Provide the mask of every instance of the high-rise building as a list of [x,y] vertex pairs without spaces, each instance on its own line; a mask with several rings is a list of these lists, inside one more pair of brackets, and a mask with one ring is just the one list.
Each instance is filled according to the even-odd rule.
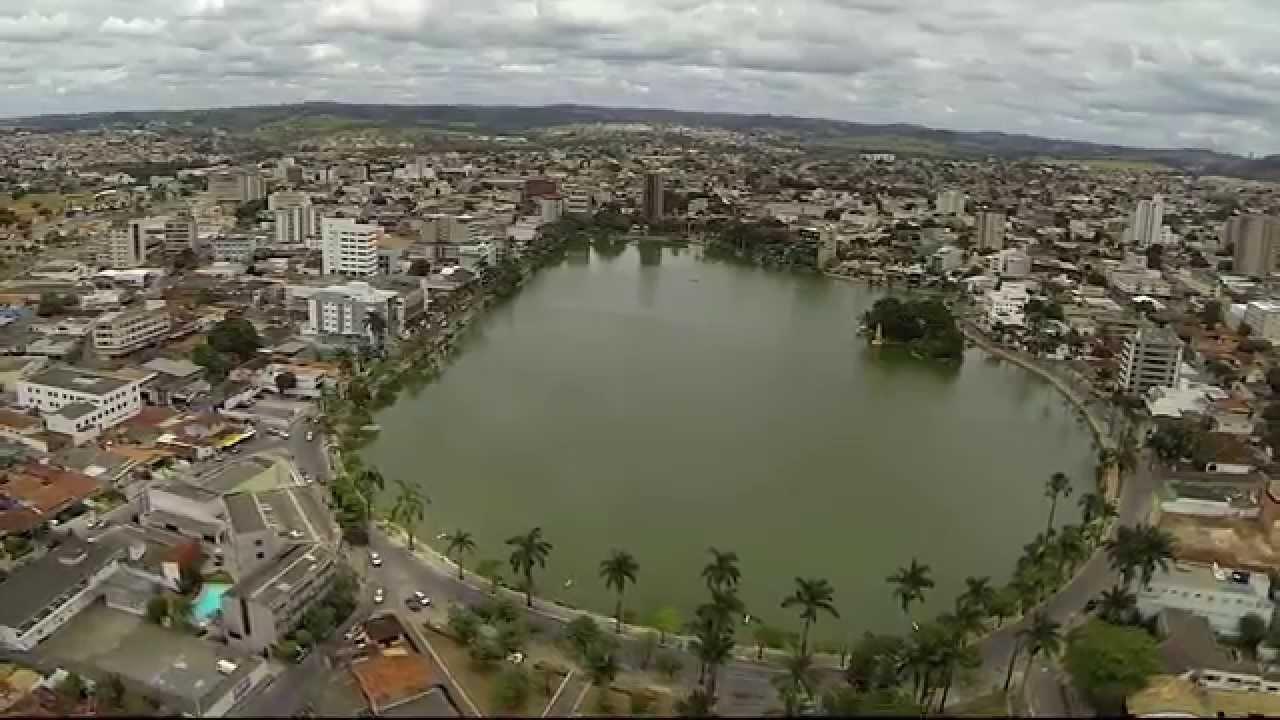
[[1251,277],[1265,278],[1277,272],[1277,261],[1280,254],[1280,218],[1262,215],[1238,215],[1229,219],[1224,226],[1222,236],[1223,242],[1234,246],[1233,261],[1233,273]]
[[592,211],[593,201],[591,193],[585,188],[577,185],[570,185],[565,188],[563,195],[564,199],[564,212],[571,214],[588,214]]
[[229,170],[211,174],[208,178],[208,191],[216,202],[228,202],[245,203],[264,198],[264,185],[260,174],[257,168],[234,168]]
[[1000,250],[1004,248],[1006,229],[1006,216],[1003,212],[987,210],[977,214],[975,239],[978,250]]
[[314,218],[310,195],[304,192],[275,192],[268,198],[268,206],[272,213],[275,221],[276,242],[282,244],[300,244],[314,248],[316,229],[313,224]]
[[963,214],[965,207],[965,196],[963,192],[955,190],[946,190],[938,193],[935,204],[935,209],[938,214],[947,215],[958,215]]
[[1142,394],[1152,387],[1176,387],[1178,380],[1184,343],[1168,328],[1145,327],[1139,329],[1127,338],[1121,356],[1121,373],[1118,388],[1131,393]]
[[1142,249],[1161,242],[1163,223],[1163,196],[1156,194],[1149,200],[1139,200],[1130,221],[1130,230],[1132,242]]
[[378,259],[378,242],[382,235],[382,230],[378,225],[359,223],[350,218],[323,218],[321,225],[322,272],[326,275],[335,274],[366,277],[376,274]]
[[561,217],[564,211],[564,199],[558,194],[542,195],[537,199],[539,210],[541,220],[545,223],[550,223],[558,221]]
[[665,183],[665,175],[660,172],[648,172],[645,177],[643,200],[643,216],[649,222],[656,222],[661,220],[665,213],[664,201]]
[[164,250],[167,255],[176,255],[186,250],[196,250],[198,241],[198,224],[194,217],[188,212],[183,212],[163,219]]

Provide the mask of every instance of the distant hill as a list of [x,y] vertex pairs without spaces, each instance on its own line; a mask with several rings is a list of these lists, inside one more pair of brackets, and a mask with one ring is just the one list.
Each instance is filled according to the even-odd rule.
[[570,105],[523,106],[400,105],[321,103],[174,111],[122,112],[39,116],[0,121],[0,125],[48,130],[72,130],[111,126],[136,126],[159,121],[175,126],[216,127],[233,132],[246,132],[267,125],[321,118],[388,127],[429,126],[494,133],[519,133],[551,126],[578,123],[617,122],[666,123],[740,130],[767,130],[790,133],[812,141],[875,149],[880,142],[890,152],[912,142],[943,148],[952,155],[1016,158],[1043,156],[1071,159],[1097,159],[1157,163],[1199,174],[1215,174],[1254,179],[1280,179],[1280,155],[1256,160],[1195,148],[1136,148],[995,132],[962,132],[930,128],[911,124],[867,124],[827,119],[788,116],[690,112],[663,109],[623,108]]

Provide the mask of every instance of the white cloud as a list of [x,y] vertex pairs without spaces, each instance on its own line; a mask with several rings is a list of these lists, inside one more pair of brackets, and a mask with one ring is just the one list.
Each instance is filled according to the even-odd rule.
[[[1049,136],[1151,146],[1202,143],[1243,152],[1280,152],[1280,47],[1274,42],[1275,0],[1232,0],[1226,13],[1220,0],[774,0],[769,3],[711,0],[2,0],[0,12],[0,58],[0,81],[22,86],[5,92],[1,112],[9,114],[268,103],[325,99],[374,102],[545,104],[567,102],[821,116],[875,123],[910,122],[963,130],[1029,130]],[[92,52],[67,52],[77,42]]]

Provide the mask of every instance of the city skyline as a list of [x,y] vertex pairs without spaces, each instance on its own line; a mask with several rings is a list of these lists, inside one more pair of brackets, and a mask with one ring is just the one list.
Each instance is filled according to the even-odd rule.
[[870,123],[900,122],[963,131],[997,131],[1145,147],[1204,147],[1244,154],[1280,151],[1275,116],[1280,53],[1267,46],[1267,6],[1258,0],[1234,3],[1229,16],[1213,3],[1179,0],[1153,4],[1126,0],[1088,0],[1070,5],[989,0],[932,3],[879,0],[801,0],[765,6],[674,0],[637,4],[543,0],[521,3],[438,0],[297,0],[267,5],[246,0],[180,0],[175,3],[72,0],[18,0],[0,11],[0,77],[9,116],[123,110],[178,109],[310,101],[543,105],[565,103],[824,117]]

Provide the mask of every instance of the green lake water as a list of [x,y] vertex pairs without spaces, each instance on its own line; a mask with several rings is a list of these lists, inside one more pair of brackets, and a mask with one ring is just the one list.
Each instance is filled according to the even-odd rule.
[[[629,550],[640,562],[639,584],[628,592],[628,605],[644,617],[665,603],[687,612],[705,596],[698,574],[710,546],[737,551],[742,560],[742,595],[753,615],[793,625],[792,613],[778,608],[797,576],[823,576],[833,583],[842,620],[821,619],[814,634],[829,639],[866,630],[900,630],[905,625],[884,578],[914,556],[932,566],[938,586],[924,605],[925,612],[946,610],[968,574],[1006,579],[1023,545],[1044,527],[1048,508],[1043,484],[1052,471],[1065,471],[1076,480],[1076,494],[1092,483],[1093,441],[1077,412],[1046,382],[1010,364],[993,362],[974,349],[954,368],[918,361],[890,348],[870,348],[855,333],[859,318],[880,293],[837,280],[703,260],[696,249],[645,245],[607,254],[579,250],[533,277],[518,296],[474,321],[441,379],[379,414],[382,433],[364,455],[390,477],[418,481],[432,500],[421,535],[462,527],[477,536],[479,551],[466,562],[507,557],[503,539],[539,524],[554,547],[548,566],[537,578],[542,592],[576,606],[612,611],[612,598],[597,577],[599,563],[613,547]],[[1062,523],[1077,518],[1073,495],[1057,511]]]

